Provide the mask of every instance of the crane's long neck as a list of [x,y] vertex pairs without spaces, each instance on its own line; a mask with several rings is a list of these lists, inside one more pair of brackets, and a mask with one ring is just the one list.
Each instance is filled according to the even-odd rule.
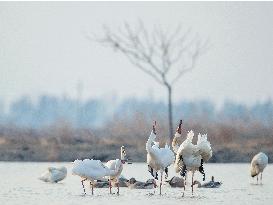
[[257,165],[255,165],[251,167],[251,176],[254,177],[258,175],[259,174],[259,170]]
[[122,146],[120,152],[120,156],[121,154],[120,159],[124,161],[126,160],[126,153],[125,148],[126,147]]
[[146,143],[146,149],[149,154],[152,152],[152,144],[154,141],[155,137],[154,133],[151,133],[151,134]]
[[119,161],[118,158],[115,163],[116,163],[115,168],[116,169],[109,169],[109,176],[117,176],[121,174],[123,167],[123,165],[120,159]]
[[176,132],[173,139],[172,143],[172,147],[174,152],[177,153],[178,150],[180,145],[179,144],[178,142],[180,137],[181,137],[181,134],[180,134]]

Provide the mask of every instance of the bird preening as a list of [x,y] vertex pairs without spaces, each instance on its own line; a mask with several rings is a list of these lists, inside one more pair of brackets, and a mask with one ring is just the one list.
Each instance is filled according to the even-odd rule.
[[194,136],[194,132],[192,130],[188,132],[187,137],[179,146],[178,142],[178,138],[181,138],[182,121],[181,119],[180,122],[176,131],[172,144],[173,149],[176,155],[176,157],[174,165],[176,173],[180,173],[179,174],[186,179],[188,171],[192,173],[192,182],[191,186],[192,190],[192,195],[193,193],[193,189],[194,175],[196,171],[199,171],[203,176],[203,182],[205,179],[205,173],[203,165],[203,163],[208,161],[212,156],[212,151],[210,142],[207,139],[207,134],[201,135],[203,134],[198,134],[198,137],[197,144],[193,144],[192,141]]
[[187,173],[188,171],[192,173],[192,183],[191,185],[193,194],[193,189],[194,175],[197,170],[203,175],[203,182],[205,179],[205,173],[203,165],[205,161],[206,163],[212,156],[212,151],[210,142],[207,139],[207,134],[198,134],[197,144],[193,144],[192,141],[194,136],[194,132],[192,130],[188,132],[187,137],[180,145],[178,142],[181,137],[182,131],[182,119],[180,121],[173,139],[172,144],[173,152],[170,148],[166,142],[165,147],[159,147],[159,143],[155,141],[157,136],[156,129],[156,121],[152,127],[152,131],[150,135],[146,144],[148,170],[155,179],[158,180],[158,171],[160,171],[160,196],[162,193],[162,176],[165,171],[165,178],[169,177],[168,176],[168,167],[173,163],[176,172],[186,179]]
[[123,164],[125,164],[127,160],[126,158],[126,154],[124,146],[121,147],[120,155],[121,153],[120,159],[110,160],[104,165],[100,160],[89,159],[79,160],[75,160],[73,163],[72,173],[73,175],[77,175],[81,177],[81,181],[84,193],[85,196],[86,192],[84,184],[84,181],[90,181],[90,184],[92,195],[94,194],[94,186],[96,182],[97,181],[107,177],[109,181],[109,191],[111,195],[112,193],[112,185],[114,184],[117,188],[117,195],[119,195],[119,178],[122,172],[123,168]]
[[[148,170],[153,178],[154,178],[153,183],[149,183],[147,186],[157,188],[156,181],[159,181],[159,194],[162,195],[163,174],[167,180],[169,167],[173,164],[176,172],[185,178],[183,180],[184,186],[179,185],[185,189],[185,185],[187,172],[192,172],[192,192],[193,194],[194,174],[198,170],[203,176],[203,180],[205,180],[205,174],[203,166],[203,163],[208,161],[212,157],[212,152],[210,143],[207,139],[207,135],[203,135],[199,134],[198,136],[197,145],[191,143],[194,136],[193,131],[189,131],[185,140],[180,144],[177,142],[181,139],[182,129],[182,119],[180,121],[173,139],[172,144],[173,152],[167,142],[164,147],[160,147],[159,142],[155,140],[157,137],[156,120],[154,123],[149,137],[146,143],[147,158]],[[112,185],[117,186],[117,194],[119,194],[119,176],[121,175],[123,168],[123,164],[128,161],[124,146],[122,146],[120,152],[120,159],[112,160],[109,161],[104,165],[101,161],[92,159],[76,160],[74,161],[73,166],[72,173],[81,177],[81,181],[84,193],[86,194],[84,183],[84,181],[90,181],[91,190],[93,195],[94,184],[103,178],[108,178],[109,184],[109,191],[112,195]],[[145,187],[145,184],[137,183],[133,180],[132,180],[127,183],[129,187]]]
[[262,185],[262,175],[264,170],[268,163],[268,158],[266,154],[262,152],[261,152],[257,154],[253,157],[253,158],[251,162],[251,167],[250,171],[251,173],[251,177],[253,177],[253,179],[256,175],[257,179],[257,185],[259,181],[259,174],[260,176],[260,182]]
[[[84,182],[89,180],[92,196],[94,193],[94,188],[109,188],[109,193],[113,194],[112,190],[115,186],[117,190],[116,194],[119,195],[120,191],[120,187],[126,187],[130,189],[154,189],[154,194],[157,187],[159,187],[159,195],[162,195],[163,176],[165,178],[165,182],[171,187],[183,188],[183,197],[186,186],[188,173],[191,173],[191,191],[193,196],[194,184],[199,188],[218,188],[223,184],[220,182],[214,181],[214,176],[212,176],[211,181],[201,184],[198,180],[194,180],[194,175],[199,172],[202,174],[203,182],[206,178],[204,165],[212,156],[212,149],[207,134],[198,134],[197,137],[196,143],[192,143],[195,135],[192,130],[188,131],[183,141],[182,134],[182,120],[180,120],[170,146],[166,142],[165,146],[161,147],[157,139],[158,137],[157,124],[155,120],[150,134],[146,143],[147,159],[148,170],[153,178],[144,182],[138,181],[133,177],[129,179],[129,180],[122,176],[123,166],[126,163],[131,164],[130,160],[127,156],[124,145],[120,147],[120,158],[111,160],[105,163],[105,164],[99,160],[91,159],[75,160],[73,163],[72,174],[80,177],[84,195],[86,195],[86,191]],[[257,185],[259,182],[259,174],[260,176],[260,182],[262,185],[262,175],[264,170],[268,163],[268,158],[266,154],[261,152],[254,156],[251,162],[250,173],[251,177],[257,177]],[[57,168],[49,167],[47,171],[41,175],[40,180],[47,182],[56,183],[64,179],[67,174],[67,169],[64,167]],[[168,170],[172,164],[175,172],[181,176],[172,176],[172,178],[168,180]],[[159,181],[159,186],[157,184]]]
[[160,191],[160,196],[162,193],[162,186],[163,174],[165,171],[165,178],[169,177],[168,176],[168,168],[174,161],[175,157],[173,152],[171,151],[170,146],[166,145],[168,144],[166,143],[165,147],[159,147],[159,142],[156,142],[155,140],[157,136],[156,133],[156,120],[153,126],[152,125],[152,130],[147,142],[146,143],[147,158],[148,170],[154,178],[156,180],[158,180],[158,172],[160,172],[160,183],[159,187]]

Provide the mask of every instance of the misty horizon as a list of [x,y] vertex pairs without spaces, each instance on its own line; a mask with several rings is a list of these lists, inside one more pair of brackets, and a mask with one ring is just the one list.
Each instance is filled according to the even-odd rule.
[[[29,96],[23,96],[12,103],[8,109],[4,109],[3,105],[0,100],[0,125],[5,126],[15,125],[20,127],[39,128],[61,124],[68,124],[73,127],[87,127],[91,128],[102,127],[113,121],[120,120],[129,120],[141,117],[149,121],[156,119],[166,120],[167,116],[167,106],[166,102],[154,100],[153,97],[139,98],[132,97],[120,100],[114,96],[108,96],[104,98],[92,98],[85,100],[63,96],[58,97],[49,95],[43,95],[38,98],[35,103]],[[202,100],[190,101],[184,100],[173,104],[175,121],[182,119],[188,122],[194,122],[219,124],[217,123],[236,124],[241,123],[246,126],[250,126],[254,123],[258,123],[264,126],[271,126],[272,122],[273,108],[273,102],[270,100],[258,103],[248,106],[230,101],[226,101],[219,107],[209,100]]]
[[174,90],[174,103],[185,100],[192,101],[202,99],[208,99],[221,106],[226,100],[249,105],[273,99],[273,63],[272,58],[273,46],[269,43],[273,41],[272,12],[273,6],[272,2],[173,2],[169,3],[163,2],[50,2],[0,2],[0,26],[1,30],[0,47],[0,99],[7,105],[24,95],[28,95],[34,100],[43,94],[58,96],[65,94],[70,97],[77,97],[77,82],[82,82],[83,87],[81,95],[83,100],[111,95],[118,96],[119,99],[125,99],[131,96],[142,98],[148,96],[152,93],[155,100],[165,101],[167,93],[165,89],[148,76],[130,64],[125,57],[109,48],[103,47],[97,43],[88,41],[85,37],[86,32],[100,34],[103,23],[116,29],[126,21],[133,24],[141,18],[148,27],[159,24],[166,28],[173,28],[180,22],[186,28],[190,28],[204,39],[209,38],[211,46],[207,53],[200,57],[195,69],[181,78]]

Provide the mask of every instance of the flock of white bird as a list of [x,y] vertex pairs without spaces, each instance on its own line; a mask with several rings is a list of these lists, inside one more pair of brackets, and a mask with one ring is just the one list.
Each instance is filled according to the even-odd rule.
[[[158,142],[156,140],[157,135],[156,128],[156,121],[154,124],[150,135],[146,143],[147,158],[148,170],[153,178],[144,182],[139,182],[132,178],[129,180],[122,180],[121,175],[123,169],[123,165],[128,161],[124,146],[121,147],[121,155],[120,159],[111,160],[104,164],[99,160],[90,159],[78,160],[78,159],[73,162],[72,174],[80,177],[84,193],[85,195],[86,193],[84,182],[89,180],[92,196],[94,192],[94,187],[109,187],[110,194],[112,194],[112,186],[117,187],[117,194],[119,194],[119,187],[123,186],[136,189],[147,189],[156,188],[157,186],[156,180],[159,180],[159,193],[162,194],[163,175],[165,174],[165,179],[168,179],[168,169],[170,165],[174,165],[175,172],[180,174],[181,178],[176,176],[167,181],[171,187],[183,187],[185,189],[187,178],[187,173],[191,171],[191,189],[193,195],[193,188],[197,183],[198,187],[213,188],[218,188],[221,184],[221,182],[215,182],[213,176],[211,181],[202,185],[202,184],[194,179],[194,175],[198,170],[203,176],[203,182],[205,179],[205,173],[203,165],[206,161],[207,163],[212,156],[212,152],[211,145],[207,138],[207,134],[198,134],[197,144],[193,144],[194,133],[192,130],[188,132],[185,140],[180,144],[178,143],[182,137],[182,121],[181,119],[172,142],[173,152],[167,142],[164,147],[160,147]],[[252,177],[257,177],[257,183],[258,185],[259,175],[262,184],[262,173],[268,163],[268,157],[263,153],[261,152],[254,156],[251,162],[251,168],[250,172]],[[43,173],[39,179],[46,182],[56,183],[64,179],[67,175],[67,169],[64,167],[57,168],[49,167],[47,171]],[[160,174],[160,180],[159,178],[158,171]]]

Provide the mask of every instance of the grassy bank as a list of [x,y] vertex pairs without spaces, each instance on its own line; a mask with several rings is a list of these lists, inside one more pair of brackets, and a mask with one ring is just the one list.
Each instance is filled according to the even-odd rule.
[[[76,159],[89,158],[96,158],[104,161],[119,157],[120,146],[125,145],[127,149],[127,153],[133,161],[145,161],[146,157],[145,144],[150,132],[150,124],[143,119],[139,119],[125,120],[118,119],[105,125],[105,127],[100,129],[73,129],[69,124],[62,122],[46,128],[40,129],[20,128],[12,126],[0,126],[0,161],[72,161]],[[272,127],[265,127],[259,124],[228,123],[224,124],[219,123],[215,124],[208,124],[190,122],[184,125],[183,134],[184,139],[188,130],[192,129],[196,132],[207,133],[213,149],[213,156],[209,162],[250,162],[253,155],[260,151],[267,153],[269,157],[269,161],[272,162],[273,156],[273,144]],[[158,128],[158,139],[162,145],[169,139],[165,137],[167,132],[167,127],[162,126]],[[167,123],[159,122],[159,126]]]

